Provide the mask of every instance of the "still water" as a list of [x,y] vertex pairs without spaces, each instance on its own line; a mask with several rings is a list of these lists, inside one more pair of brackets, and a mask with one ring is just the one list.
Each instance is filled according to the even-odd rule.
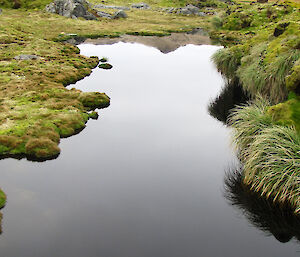
[[58,159],[41,163],[10,159],[0,160],[1,186],[8,196],[8,202],[3,211],[2,233],[0,237],[0,256],[7,257],[185,257],[208,257],[299,256],[300,247],[296,240],[283,244],[250,223],[241,210],[234,208],[224,197],[224,172],[237,162],[230,141],[230,130],[208,114],[208,105],[220,92],[224,82],[210,61],[210,57],[219,47],[187,45],[167,54],[148,46],[120,42],[112,45],[92,45],[86,44],[79,46],[83,55],[107,56],[114,68],[110,70],[95,69],[92,75],[72,86],[85,91],[103,91],[112,98],[110,107],[99,111],[100,119],[89,121],[86,128],[78,135],[62,140],[60,145],[62,152]]

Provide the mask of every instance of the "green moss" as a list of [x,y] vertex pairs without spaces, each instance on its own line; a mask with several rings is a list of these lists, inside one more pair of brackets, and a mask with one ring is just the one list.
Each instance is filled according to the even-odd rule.
[[299,134],[300,132],[300,98],[296,97],[289,100],[283,103],[280,103],[274,106],[272,106],[268,109],[267,113],[272,116],[273,119],[276,123],[277,124],[285,126],[294,126],[298,132]]
[[0,209],[4,207],[6,203],[6,196],[4,192],[0,189]]
[[113,67],[111,64],[107,63],[101,63],[98,67],[102,69],[112,69]]
[[85,93],[81,93],[79,97],[79,100],[82,102],[83,106],[89,109],[102,108],[108,107],[110,102],[108,96],[102,93],[92,92],[87,92]]
[[89,114],[89,118],[97,120],[99,116],[100,115],[96,112],[94,111],[90,113]]

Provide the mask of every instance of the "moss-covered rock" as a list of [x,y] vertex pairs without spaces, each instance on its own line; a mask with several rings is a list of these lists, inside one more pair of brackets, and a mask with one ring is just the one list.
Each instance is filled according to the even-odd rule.
[[113,66],[111,64],[107,63],[101,63],[98,67],[102,69],[112,69]]

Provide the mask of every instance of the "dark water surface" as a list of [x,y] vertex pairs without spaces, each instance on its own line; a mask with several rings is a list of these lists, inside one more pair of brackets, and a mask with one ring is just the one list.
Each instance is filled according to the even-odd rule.
[[3,232],[0,236],[0,256],[7,257],[195,257],[208,257],[299,256],[300,247],[296,241],[283,244],[250,224],[240,211],[232,207],[224,197],[224,174],[226,169],[236,161],[230,142],[230,130],[209,115],[207,109],[209,102],[218,95],[224,82],[209,60],[218,47],[189,45],[164,55],[156,49],[138,44],[119,43],[105,46],[81,45],[82,54],[89,55],[107,56],[114,68],[110,70],[95,69],[91,76],[77,83],[76,87],[86,91],[105,91],[111,98],[111,106],[99,112],[99,120],[88,122],[87,128],[78,135],[61,141],[62,152],[58,159],[41,163],[8,159],[0,161],[1,186],[8,196],[7,206],[3,210]]

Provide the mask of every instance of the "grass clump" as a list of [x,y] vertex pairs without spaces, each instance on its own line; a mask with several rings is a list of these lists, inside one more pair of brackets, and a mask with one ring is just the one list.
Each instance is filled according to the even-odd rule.
[[241,63],[241,59],[243,55],[243,47],[241,46],[233,46],[235,47],[228,48],[224,48],[219,50],[213,55],[212,59],[218,70],[225,78],[230,80],[235,79],[237,78],[236,72]]
[[300,138],[299,134],[294,127],[276,125],[272,117],[268,112],[268,102],[262,99],[252,102],[252,104],[235,108],[230,117],[230,123],[234,129],[233,135],[234,141],[237,145],[239,151],[239,155],[244,166],[243,180],[251,189],[272,200],[282,202],[289,202],[298,214],[300,211],[300,185],[299,181],[300,173]]

